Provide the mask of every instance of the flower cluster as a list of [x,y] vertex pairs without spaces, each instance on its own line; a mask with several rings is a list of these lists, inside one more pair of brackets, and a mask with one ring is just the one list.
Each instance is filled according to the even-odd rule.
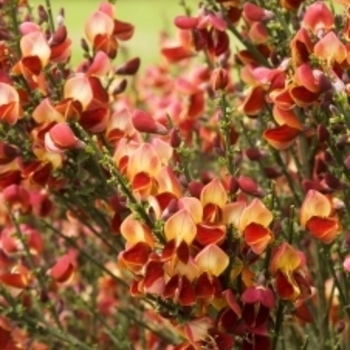
[[179,35],[174,39],[166,32],[160,39],[160,63],[149,67],[137,75],[141,62],[139,57],[129,58],[117,67],[114,62],[122,45],[133,36],[135,26],[115,18],[113,4],[104,1],[87,20],[81,46],[85,60],[73,68],[69,63],[72,47],[61,10],[55,21],[50,7],[39,6],[35,15],[27,3],[9,0],[0,4],[0,348],[42,350],[65,346],[77,349],[165,349],[169,350],[230,349],[256,350],[305,349],[310,345],[322,349],[349,348],[350,241],[346,231],[349,224],[350,144],[349,140],[350,48],[350,13],[345,0],[332,6],[322,1],[280,0],[245,2],[226,0],[204,0],[194,15],[183,0],[184,14],[173,19]]

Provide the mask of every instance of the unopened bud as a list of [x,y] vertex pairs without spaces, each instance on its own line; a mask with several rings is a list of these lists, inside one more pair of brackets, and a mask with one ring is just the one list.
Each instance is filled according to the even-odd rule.
[[237,180],[240,188],[242,191],[248,194],[259,197],[263,197],[264,196],[264,192],[255,182],[255,181],[250,178],[246,176],[242,176],[241,174]]
[[115,74],[122,75],[132,75],[136,74],[140,66],[140,64],[141,62],[139,57],[137,57],[130,60],[120,67],[115,70]]
[[81,45],[82,49],[86,52],[89,52],[89,47],[87,42],[83,37],[81,40]]
[[125,91],[125,90],[127,86],[127,80],[125,79],[123,79],[115,88],[113,91],[113,95],[117,95]]
[[335,328],[335,332],[339,334],[343,332],[346,326],[345,322],[342,320],[340,320],[336,323]]
[[39,5],[38,8],[38,16],[40,21],[43,22],[47,22],[48,20],[48,15],[46,9],[41,5]]
[[137,109],[133,111],[131,119],[134,127],[137,131],[141,132],[165,135],[168,133],[168,129],[163,125],[155,120],[152,116],[145,112]]
[[328,130],[324,125],[320,124],[317,127],[317,138],[319,142],[326,142],[329,138],[330,135]]
[[191,195],[192,196],[198,198],[199,198],[202,190],[204,186],[200,182],[196,181],[191,181],[188,185],[188,189]]
[[229,176],[228,183],[228,190],[230,194],[234,194],[238,191],[239,187],[239,185],[237,179],[233,176]]
[[173,148],[177,148],[179,147],[181,143],[181,139],[179,134],[179,130],[175,128],[173,128],[170,132],[170,144]]
[[222,68],[216,68],[212,73],[210,79],[210,84],[213,91],[224,90],[227,86],[229,81],[229,77],[226,69]]

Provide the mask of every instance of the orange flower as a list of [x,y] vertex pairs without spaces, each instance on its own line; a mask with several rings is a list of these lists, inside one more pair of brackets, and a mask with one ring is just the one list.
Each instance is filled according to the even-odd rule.
[[320,30],[328,31],[334,28],[334,17],[332,13],[327,6],[323,1],[317,1],[308,7],[303,19],[302,23],[304,27],[316,34]]
[[140,196],[141,199],[146,199],[148,196],[158,194],[158,183],[156,180],[156,178],[159,173],[161,169],[161,161],[154,147],[150,144],[145,143],[140,145],[131,155],[128,162],[127,169],[127,176],[131,184],[134,193]]
[[300,221],[301,225],[309,230],[312,235],[322,241],[322,242],[327,244],[332,242],[337,234],[340,232],[341,227],[338,218],[333,214],[333,210],[331,202],[326,196],[314,190],[309,190],[300,210]]
[[119,21],[114,19],[114,6],[105,2],[100,5],[98,10],[87,20],[85,27],[85,32],[88,39],[93,45],[96,51],[100,50],[105,52],[110,58],[115,58],[117,53],[118,45],[117,39],[122,40],[127,40],[131,38],[135,29],[131,24]]
[[23,112],[20,104],[19,97],[17,90],[10,85],[5,83],[0,82],[0,88],[1,92],[0,97],[0,122],[4,122],[9,124],[14,125],[21,116],[22,116]]
[[277,292],[282,299],[291,300],[293,301],[298,298],[301,294],[301,287],[298,283],[298,277],[302,275],[298,272],[305,263],[303,253],[294,249],[294,248],[284,241],[275,251],[270,265],[270,273],[275,276],[276,280],[276,288]]
[[227,192],[219,179],[215,178],[202,189],[200,197],[200,200],[203,207],[203,221],[208,222],[215,223],[221,220],[222,216],[222,209],[225,205],[228,199]]
[[338,37],[335,33],[331,31],[324,36],[314,47],[314,53],[316,57],[327,62],[328,65],[332,65],[334,61],[339,64],[346,60],[348,55],[347,50],[344,44],[340,41]]
[[272,232],[268,227],[273,219],[273,215],[265,206],[260,200],[255,198],[243,211],[240,220],[239,226],[239,230],[243,233],[245,241],[255,254],[261,254],[266,248],[269,243],[273,240],[274,236]]

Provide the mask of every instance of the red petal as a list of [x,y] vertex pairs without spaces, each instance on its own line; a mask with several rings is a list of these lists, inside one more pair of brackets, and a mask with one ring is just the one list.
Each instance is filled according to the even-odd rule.
[[261,225],[255,223],[251,223],[246,227],[244,231],[244,235],[246,243],[250,246],[254,253],[258,254],[258,255],[262,253],[266,248],[268,244],[272,241],[273,237],[272,236],[272,232],[268,229],[264,227]]
[[263,135],[263,136],[269,144],[270,144],[275,148],[279,150],[284,150],[291,146],[294,141],[299,134],[300,134],[300,130],[291,127],[287,125],[283,125],[272,129],[266,130],[265,131]]
[[250,90],[243,103],[239,108],[245,114],[250,117],[254,117],[257,116],[262,109],[265,101],[265,96],[264,98],[265,93],[262,87],[260,86],[256,86]]
[[181,281],[181,287],[179,295],[179,301],[181,305],[185,306],[189,306],[194,304],[196,300],[196,296],[193,287],[191,283],[187,278],[186,276],[182,276]]
[[143,172],[139,172],[141,173],[137,173],[133,178],[132,183],[132,189],[135,191],[140,191],[151,186],[152,182],[152,179],[147,173]]
[[122,258],[126,263],[131,265],[142,266],[146,264],[148,260],[149,256],[151,252],[151,249],[148,244],[143,242],[139,242],[127,250],[121,253]]
[[22,289],[26,288],[28,284],[27,282],[20,273],[5,273],[1,275],[0,276],[0,281],[6,285],[16,288]]
[[284,274],[279,271],[277,271],[276,278],[276,288],[277,292],[283,300],[284,299],[289,300],[293,300],[299,295],[298,291],[295,290],[295,286],[288,280]]
[[134,33],[134,27],[132,24],[118,20],[114,20],[114,29],[113,34],[116,35],[119,40],[125,41],[130,40]]
[[218,226],[203,224],[197,224],[197,230],[196,241],[202,245],[205,246],[211,244],[217,244],[223,240],[225,238],[226,232],[225,226]]
[[163,292],[165,284],[164,279],[163,262],[151,261],[147,264],[144,281],[145,292],[155,294],[159,294]]
[[209,277],[208,273],[204,272],[199,277],[197,281],[195,289],[196,295],[199,298],[210,299],[214,297],[215,291],[214,287]]
[[182,241],[178,247],[177,246],[176,252],[178,259],[185,264],[187,264],[189,260],[190,254],[189,248],[188,244],[184,241]]
[[50,271],[50,276],[57,281],[61,283],[62,283],[68,280],[71,276],[74,271],[74,267],[70,258],[69,254],[66,254],[60,258],[52,268]]
[[328,244],[332,242],[340,230],[340,226],[338,220],[333,218],[323,218],[314,216],[308,221],[306,226],[310,231],[312,235],[319,239],[324,243]]
[[195,28],[198,24],[198,19],[196,18],[184,16],[177,16],[174,20],[174,24],[180,29],[186,30],[187,29],[191,29]]

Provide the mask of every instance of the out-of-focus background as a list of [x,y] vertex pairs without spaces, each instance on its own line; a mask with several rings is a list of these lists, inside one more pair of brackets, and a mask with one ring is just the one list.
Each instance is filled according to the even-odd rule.
[[[159,49],[159,33],[165,29],[173,33],[175,32],[173,22],[174,16],[184,14],[183,8],[180,4],[180,0],[117,0],[115,7],[116,18],[131,23],[135,26],[135,33],[132,39],[123,45],[130,50],[129,52],[131,57],[138,56],[142,58],[142,69],[146,64],[157,62],[160,56]],[[54,16],[57,16],[59,8],[65,8],[66,25],[68,29],[69,35],[74,44],[73,48],[72,63],[75,64],[82,58],[82,50],[80,50],[80,39],[85,36],[84,30],[85,22],[93,12],[97,10],[100,2],[99,0],[51,0]],[[186,4],[196,12],[198,0],[186,0]],[[35,8],[40,4],[45,5],[45,0],[28,0]],[[117,56],[116,63],[120,62],[124,60]]]

